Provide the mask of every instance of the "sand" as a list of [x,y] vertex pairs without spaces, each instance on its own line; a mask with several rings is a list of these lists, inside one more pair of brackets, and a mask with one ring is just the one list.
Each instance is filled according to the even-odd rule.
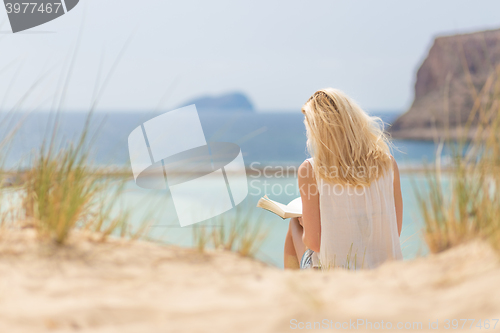
[[[104,243],[93,241],[86,235],[75,234],[67,246],[60,248],[38,241],[33,228],[1,230],[0,235],[0,332],[122,332],[146,333],[165,332],[281,332],[300,331],[316,322],[316,329],[323,331],[343,330],[372,331],[377,327],[412,327],[420,331],[427,331],[430,322],[441,331],[446,331],[446,319],[475,319],[475,326],[479,320],[489,319],[490,329],[475,330],[483,332],[493,332],[494,318],[500,319],[500,266],[498,256],[485,242],[472,242],[440,254],[405,262],[390,262],[373,271],[350,272],[284,271],[235,254],[219,251],[200,253],[195,250],[144,242],[112,239]],[[495,329],[500,330],[500,322]]]

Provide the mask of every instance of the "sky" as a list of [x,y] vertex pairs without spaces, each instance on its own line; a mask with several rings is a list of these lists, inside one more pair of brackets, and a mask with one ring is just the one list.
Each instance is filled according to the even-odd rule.
[[406,109],[411,105],[416,71],[426,56],[436,36],[500,28],[500,0],[396,0],[288,1],[181,0],[80,0],[80,4],[61,18],[22,33],[12,34],[5,10],[0,8],[0,95],[0,109],[46,110],[59,107],[65,110],[88,110],[98,95],[97,110],[124,111],[169,110],[190,99],[204,95],[216,95],[234,91],[245,92],[259,111],[297,111],[313,92],[324,87],[333,87],[343,90],[367,110],[389,111]]

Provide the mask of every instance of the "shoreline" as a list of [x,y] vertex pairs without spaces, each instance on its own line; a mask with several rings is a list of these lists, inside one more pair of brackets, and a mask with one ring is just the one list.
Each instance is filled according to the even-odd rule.
[[[294,178],[297,176],[297,172],[299,165],[267,165],[258,168],[246,166],[246,175],[255,178],[261,177],[274,178]],[[114,170],[117,168],[110,168],[114,171],[89,171],[101,177],[124,178],[133,181],[132,170]],[[22,183],[26,171],[0,171],[0,172],[5,178],[7,183],[7,187]],[[417,174],[436,171],[436,167],[414,166],[406,166],[405,164],[398,165],[400,173]],[[449,173],[453,172],[453,169],[449,167],[441,167],[440,172],[445,173]],[[226,173],[231,174],[242,175],[242,171],[234,172],[230,170],[226,170]],[[188,174],[186,172],[170,173],[171,174]],[[195,173],[194,174],[204,175],[207,173]],[[429,165],[434,165],[433,163],[429,163]]]

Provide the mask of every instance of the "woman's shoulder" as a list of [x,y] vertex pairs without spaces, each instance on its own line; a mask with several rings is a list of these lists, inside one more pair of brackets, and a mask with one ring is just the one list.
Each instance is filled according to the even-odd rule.
[[298,177],[303,179],[307,178],[314,179],[313,164],[313,160],[312,158],[308,158],[310,159],[307,159],[299,166],[298,171]]
[[305,160],[304,160],[300,166],[299,167],[299,171],[302,167],[302,169],[312,169],[314,165],[314,161],[313,158],[309,158]]
[[392,154],[388,154],[388,155],[390,158],[391,162],[391,166],[390,171],[392,171],[394,173],[399,171],[398,169],[398,165],[393,155]]

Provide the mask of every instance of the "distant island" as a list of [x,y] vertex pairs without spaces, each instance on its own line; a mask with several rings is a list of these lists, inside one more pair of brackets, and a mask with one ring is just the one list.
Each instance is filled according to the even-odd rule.
[[246,95],[240,92],[236,92],[232,93],[229,93],[217,96],[204,96],[188,101],[180,106],[185,106],[195,104],[198,111],[201,112],[254,112],[254,106]]
[[[389,130],[393,138],[402,139],[431,140],[436,136],[445,136],[445,129],[448,125],[451,137],[457,137],[459,129],[465,125],[474,107],[475,97],[474,89],[479,92],[485,85],[488,78],[500,63],[500,29],[473,33],[440,37],[436,38],[426,58],[417,72],[415,87],[415,98],[409,110],[397,119]],[[472,130],[479,117],[473,115],[472,120]]]

